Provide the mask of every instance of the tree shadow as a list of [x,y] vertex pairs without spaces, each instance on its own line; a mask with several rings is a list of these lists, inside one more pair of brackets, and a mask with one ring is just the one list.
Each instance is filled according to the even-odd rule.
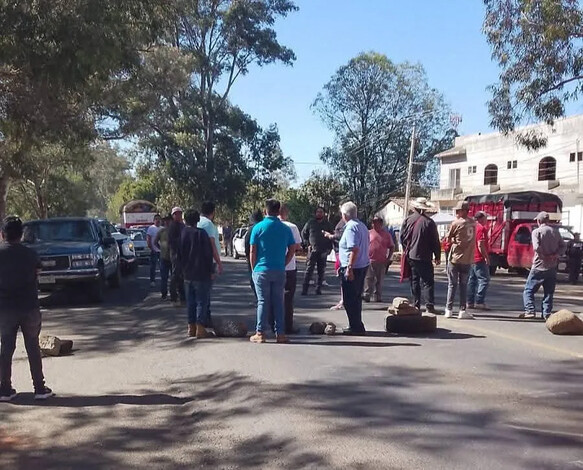
[[9,404],[17,406],[35,406],[65,408],[75,408],[98,407],[121,405],[147,406],[168,405],[184,405],[191,400],[187,398],[175,397],[170,395],[164,394],[128,395],[112,395],[90,396],[56,396],[48,400],[40,402],[34,400],[34,394],[20,394]]

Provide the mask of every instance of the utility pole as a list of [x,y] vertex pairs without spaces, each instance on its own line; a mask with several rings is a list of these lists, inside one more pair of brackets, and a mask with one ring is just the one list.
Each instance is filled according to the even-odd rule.
[[416,128],[416,124],[414,124],[412,132],[410,152],[408,164],[406,186],[405,191],[405,195],[404,220],[408,217],[409,211],[409,204],[411,188],[413,167],[414,159],[415,148]]
[[580,142],[579,137],[576,141],[576,153],[577,173],[577,184],[578,186],[577,191],[581,191],[580,178],[580,161],[579,154]]

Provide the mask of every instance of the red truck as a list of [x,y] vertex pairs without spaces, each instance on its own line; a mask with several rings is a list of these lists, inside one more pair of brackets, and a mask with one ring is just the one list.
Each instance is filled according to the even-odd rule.
[[[470,196],[465,199],[470,205],[469,215],[473,216],[479,211],[485,212],[488,216],[488,226],[490,245],[490,271],[493,275],[499,267],[519,272],[530,269],[534,254],[532,246],[532,231],[538,227],[534,219],[539,212],[544,211],[548,212],[552,223],[559,224],[561,220],[562,200],[555,194],[532,191]],[[565,227],[559,227],[561,234],[566,241],[573,238],[572,233]],[[558,270],[567,271],[566,258],[561,258]]]

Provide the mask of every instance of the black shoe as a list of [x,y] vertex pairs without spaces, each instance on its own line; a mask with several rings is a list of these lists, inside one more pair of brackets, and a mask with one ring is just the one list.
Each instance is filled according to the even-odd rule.
[[434,305],[428,304],[426,306],[426,311],[427,313],[436,314],[437,312]]
[[45,386],[41,389],[35,389],[35,393],[34,398],[36,400],[46,400],[46,399],[54,396],[55,395],[53,391],[49,388]]
[[318,295],[322,295],[322,292],[321,287],[318,287],[315,292],[317,296]]
[[1,389],[0,392],[0,402],[9,402],[17,396],[17,393],[15,389],[11,388],[9,389]]
[[366,335],[366,331],[364,330],[359,331],[355,331],[350,328],[345,328],[347,329],[344,329],[342,334],[344,335],[353,336],[364,336]]

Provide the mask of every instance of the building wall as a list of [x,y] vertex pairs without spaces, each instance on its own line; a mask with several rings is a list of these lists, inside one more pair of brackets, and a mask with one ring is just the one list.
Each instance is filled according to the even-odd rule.
[[[573,226],[578,231],[583,231],[582,192],[579,180],[583,180],[583,161],[571,161],[571,154],[576,153],[578,148],[577,140],[583,137],[583,114],[557,121],[553,129],[545,125],[531,126],[525,129],[542,130],[548,138],[548,145],[541,150],[531,151],[517,145],[514,136],[505,137],[498,133],[457,137],[454,146],[459,149],[465,149],[465,156],[441,157],[440,190],[433,193],[432,198],[439,202],[441,211],[448,211],[456,201],[472,194],[501,193],[515,191],[532,190],[555,193],[564,200],[564,224]],[[552,181],[539,181],[539,165],[544,157],[553,157],[556,161],[556,178]],[[484,177],[487,165],[496,165],[498,170],[496,185],[485,185]],[[459,184],[455,184],[451,177],[451,170],[459,170]],[[583,152],[583,139],[579,144],[579,152]]]
[[385,225],[390,226],[396,226],[400,227],[402,225],[404,218],[404,208],[397,204],[391,201],[376,214],[383,218]]

